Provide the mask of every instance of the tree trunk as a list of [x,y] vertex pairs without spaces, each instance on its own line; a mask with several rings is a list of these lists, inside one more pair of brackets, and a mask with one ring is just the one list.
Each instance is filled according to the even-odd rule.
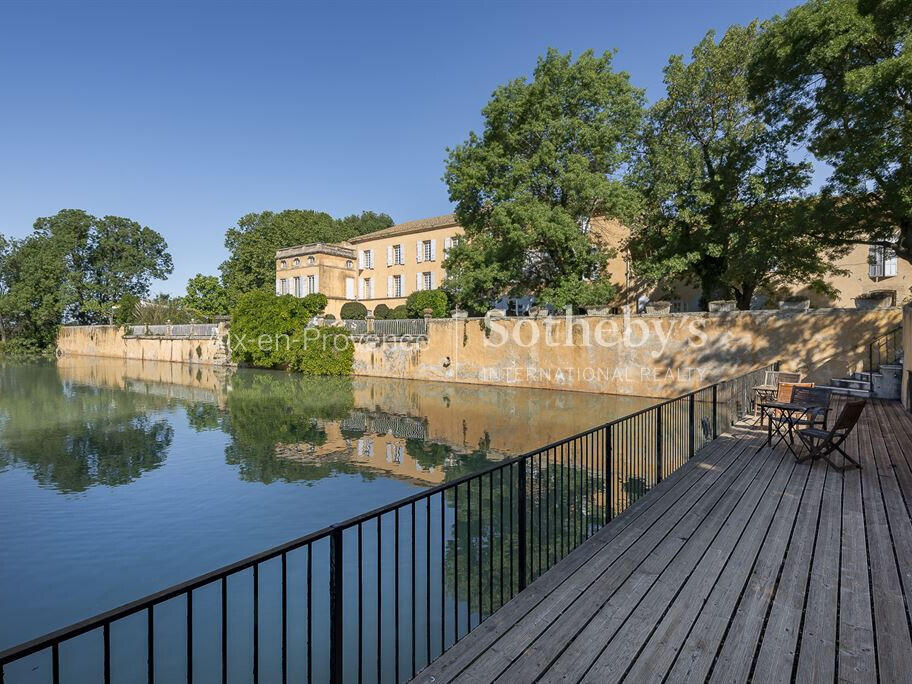
[[7,338],[6,337],[6,333],[2,318],[0,318],[0,343],[5,343]]
[[751,303],[755,290],[755,286],[751,285],[745,285],[739,290],[735,290],[735,297],[737,304],[738,310],[750,310]]

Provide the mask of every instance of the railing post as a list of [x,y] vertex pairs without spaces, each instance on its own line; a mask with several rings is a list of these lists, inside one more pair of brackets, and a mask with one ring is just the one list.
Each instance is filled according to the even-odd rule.
[[873,344],[875,343],[870,343],[868,347],[868,362],[869,384],[869,390],[872,397],[874,392],[873,369]]
[[330,682],[341,683],[343,679],[343,534],[342,528],[336,528],[331,532],[330,543],[330,611]]
[[691,393],[689,397],[689,457],[693,458],[695,451],[695,428],[694,424],[695,418],[695,394]]
[[662,408],[661,405],[656,408],[656,485],[663,480],[663,469],[662,448],[663,444],[662,439]]
[[518,483],[518,545],[518,561],[519,575],[518,582],[519,590],[522,591],[526,585],[526,502],[527,498],[526,491],[526,465],[527,461],[525,459],[519,462]]
[[714,441],[717,437],[717,386],[715,383],[712,387],[712,438]]
[[607,520],[610,522],[613,518],[613,484],[611,474],[612,472],[613,458],[612,435],[611,424],[605,428],[606,432],[606,454],[605,479],[607,494],[606,498],[608,510]]

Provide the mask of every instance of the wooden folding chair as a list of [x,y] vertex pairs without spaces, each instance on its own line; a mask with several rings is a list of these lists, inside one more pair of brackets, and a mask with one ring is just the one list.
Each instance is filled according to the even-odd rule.
[[[851,467],[861,468],[860,463],[851,457],[843,450],[842,445],[855,427],[866,405],[866,399],[847,402],[835,422],[833,428],[829,431],[814,427],[808,427],[797,431],[798,436],[808,449],[808,455],[798,458],[799,461],[822,458],[836,470],[843,471]],[[843,456],[846,462],[841,466],[832,461],[829,456],[836,450]]]

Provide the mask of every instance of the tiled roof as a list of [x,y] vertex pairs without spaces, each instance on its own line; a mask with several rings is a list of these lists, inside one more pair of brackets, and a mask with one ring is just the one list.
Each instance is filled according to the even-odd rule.
[[350,243],[362,243],[371,240],[378,239],[427,230],[451,226],[456,225],[456,218],[455,214],[446,214],[444,215],[412,221],[399,224],[370,233],[355,237],[349,240]]

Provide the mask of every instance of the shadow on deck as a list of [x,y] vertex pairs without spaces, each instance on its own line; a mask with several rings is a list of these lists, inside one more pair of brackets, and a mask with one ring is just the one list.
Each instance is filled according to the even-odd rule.
[[912,624],[908,607],[912,592],[912,419],[897,402],[870,401],[846,449],[863,463],[862,470],[835,471],[823,462],[798,463],[784,447],[758,450],[766,432],[743,424],[714,442],[542,576],[416,676],[418,682],[635,681],[908,681],[912,675]]

